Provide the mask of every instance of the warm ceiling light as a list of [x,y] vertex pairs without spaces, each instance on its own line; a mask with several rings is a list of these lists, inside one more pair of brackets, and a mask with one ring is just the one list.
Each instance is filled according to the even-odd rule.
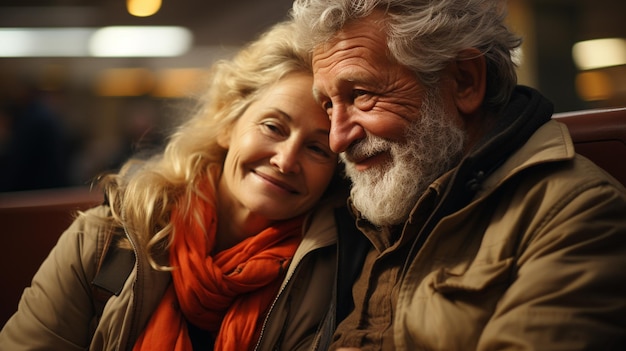
[[183,27],[171,26],[144,26],[140,27],[124,26],[113,26],[100,29],[91,37],[89,47],[91,55],[97,57],[170,57],[182,55],[188,51],[192,45],[193,37],[192,33],[187,29]]
[[575,63],[580,70],[587,70],[622,65],[626,64],[626,40],[621,38],[606,38],[577,42],[572,49],[572,55]]
[[137,17],[147,17],[153,15],[158,12],[162,4],[162,0],[127,0],[127,9],[130,14]]

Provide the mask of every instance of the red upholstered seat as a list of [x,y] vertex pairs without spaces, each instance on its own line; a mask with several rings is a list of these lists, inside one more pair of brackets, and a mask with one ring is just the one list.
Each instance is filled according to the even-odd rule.
[[87,188],[65,188],[48,190],[26,191],[11,193],[0,193],[0,268],[0,286],[0,327],[2,327],[11,315],[16,311],[19,299],[25,287],[29,286],[33,276],[49,252],[56,243],[60,235],[71,223],[77,210],[84,210],[103,202],[103,194],[97,190],[91,191]]
[[595,109],[555,114],[553,118],[567,125],[575,144],[575,148],[578,153],[590,159],[595,163],[606,170],[623,184],[626,185],[626,107],[607,109]]

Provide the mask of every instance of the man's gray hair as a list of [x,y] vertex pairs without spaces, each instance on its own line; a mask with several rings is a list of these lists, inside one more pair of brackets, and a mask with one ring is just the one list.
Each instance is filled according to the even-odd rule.
[[506,8],[504,1],[500,0],[295,0],[290,14],[296,23],[299,41],[306,49],[310,50],[328,41],[349,22],[368,16],[376,9],[384,11],[389,18],[386,23],[389,53],[393,59],[413,70],[424,85],[432,87],[437,84],[441,70],[451,61],[467,58],[459,56],[460,52],[469,48],[478,49],[485,57],[487,65],[487,92],[484,104],[487,109],[498,110],[506,104],[517,81],[512,51],[521,45],[521,39],[505,26]]

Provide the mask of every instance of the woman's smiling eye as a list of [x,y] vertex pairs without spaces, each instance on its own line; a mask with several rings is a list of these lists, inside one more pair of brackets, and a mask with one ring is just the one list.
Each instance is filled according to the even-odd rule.
[[277,124],[273,122],[269,122],[265,121],[267,122],[262,122],[261,125],[263,127],[268,131],[273,134],[280,135],[284,135],[284,132],[282,128]]
[[322,146],[316,143],[312,143],[314,144],[309,144],[308,149],[312,151],[317,157],[320,157],[326,160],[331,158],[333,154],[331,150],[327,147]]

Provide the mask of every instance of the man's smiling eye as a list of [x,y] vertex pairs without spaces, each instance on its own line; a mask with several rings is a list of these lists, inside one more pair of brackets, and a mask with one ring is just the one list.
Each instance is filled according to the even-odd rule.
[[353,104],[359,109],[363,111],[367,111],[372,109],[376,103],[376,96],[370,91],[359,89],[353,89],[352,94]]
[[369,94],[368,93],[368,92],[364,90],[360,89],[354,89],[353,92],[353,98],[355,98]]

